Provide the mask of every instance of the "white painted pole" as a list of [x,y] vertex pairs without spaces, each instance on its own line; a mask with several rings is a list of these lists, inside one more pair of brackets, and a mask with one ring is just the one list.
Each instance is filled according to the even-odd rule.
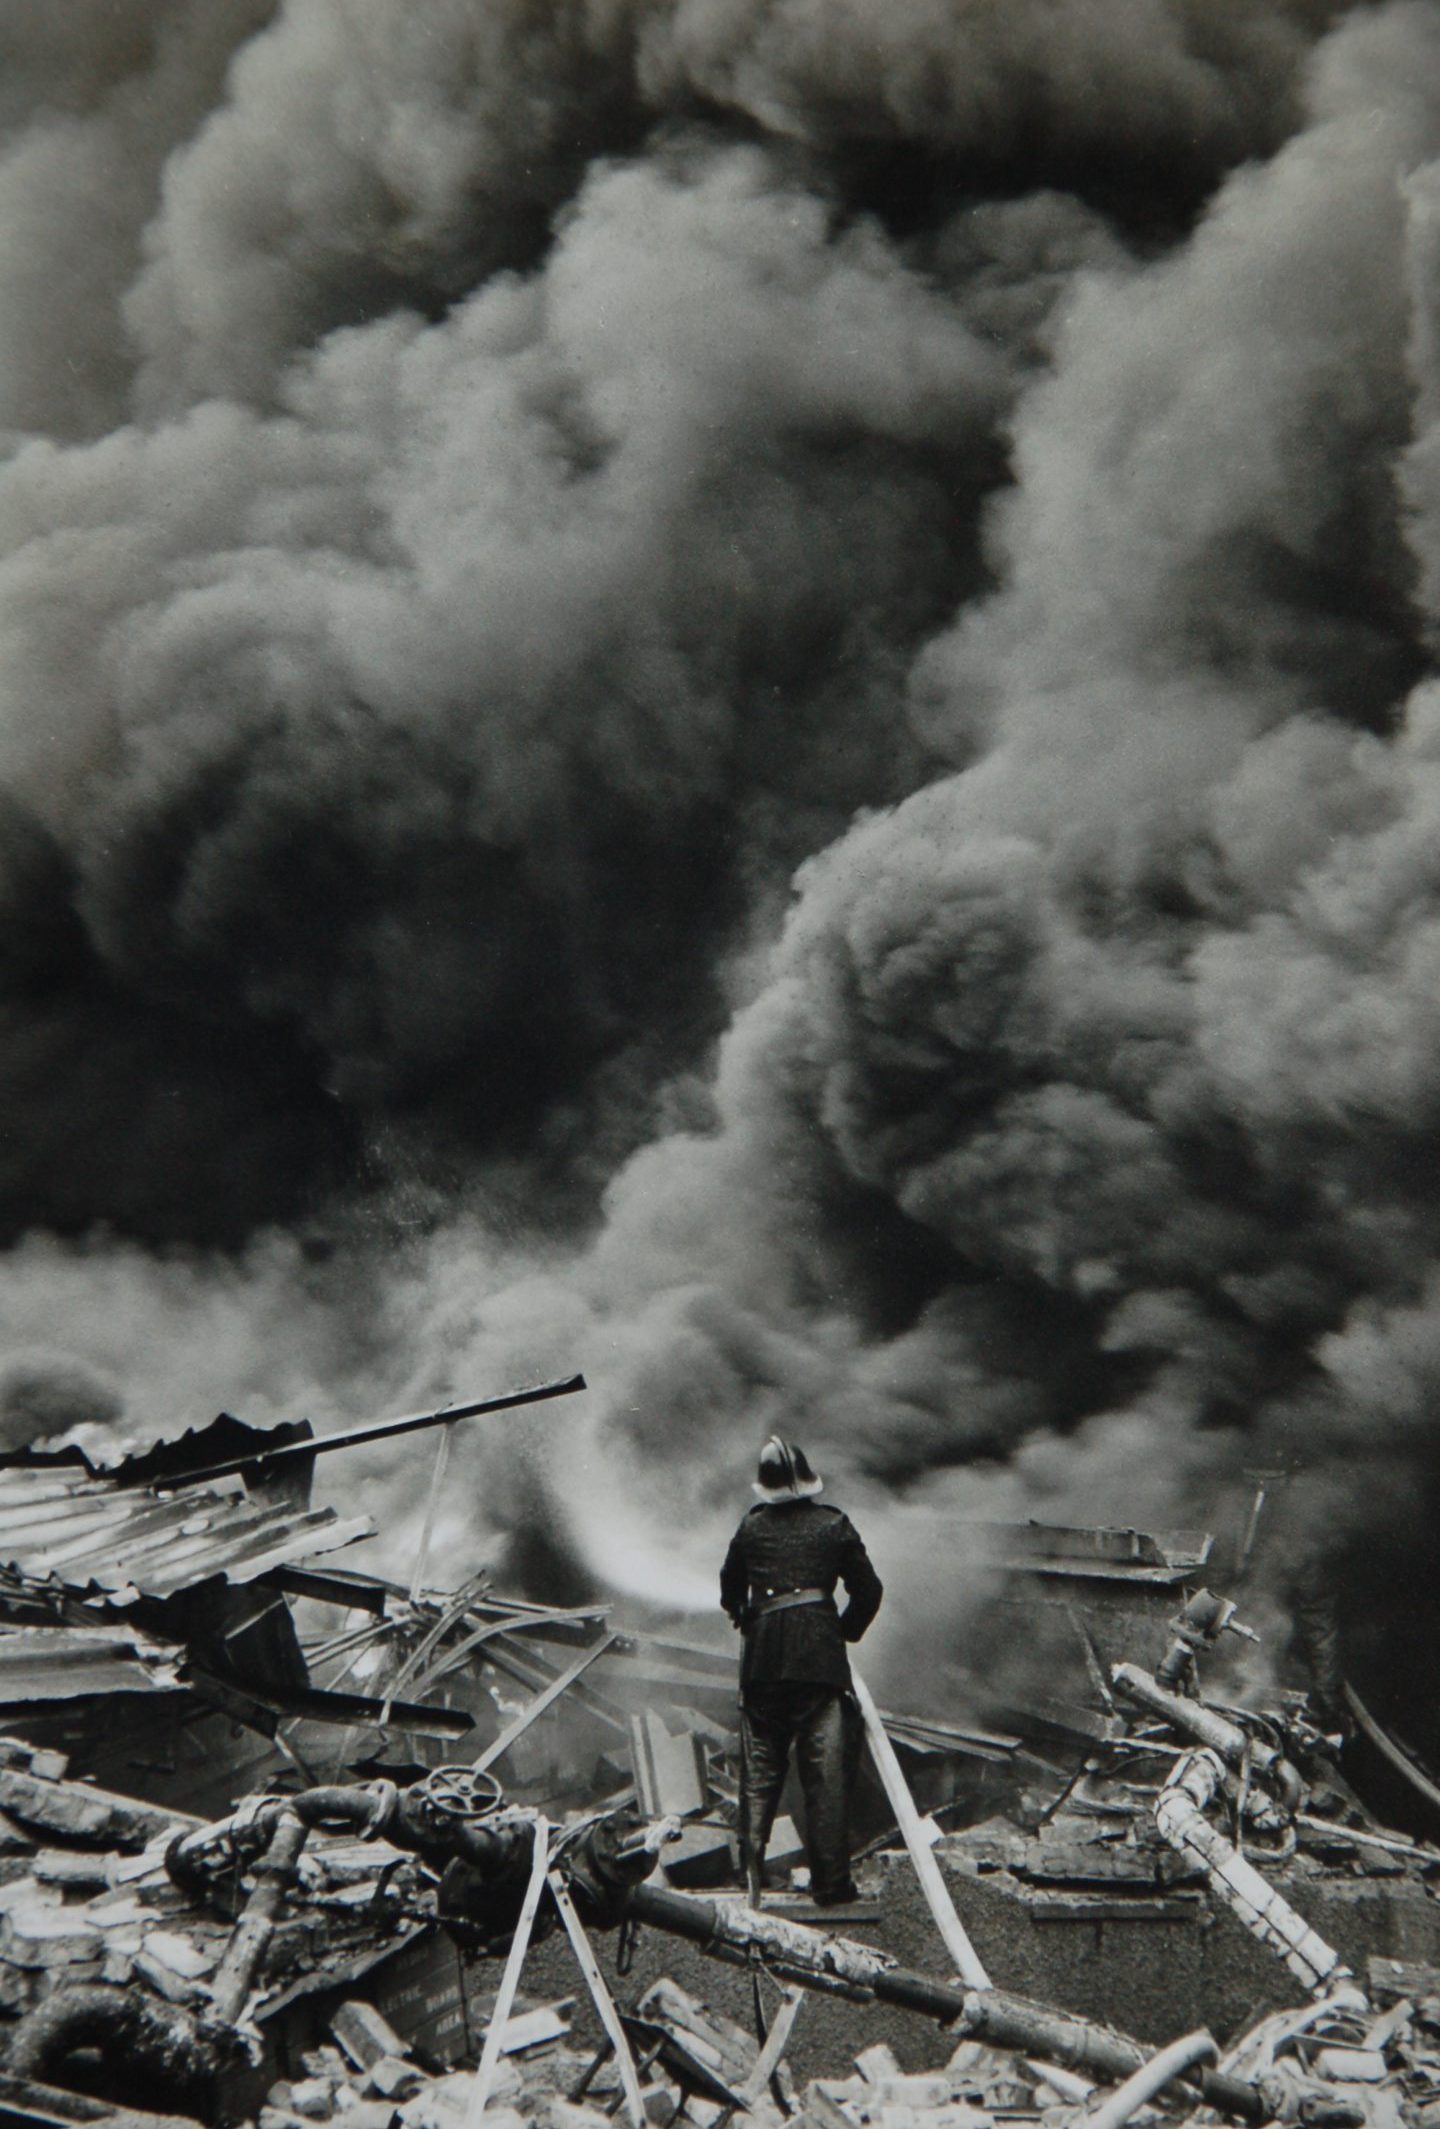
[[883,1785],[933,1919],[961,1980],[972,1989],[988,1989],[992,1984],[957,1913],[948,1887],[932,1852],[933,1824],[922,1820],[871,1693],[851,1661],[852,1686],[861,1709],[872,1758]]
[[514,2000],[546,1876],[549,1854],[549,1821],[538,1815],[534,1823],[531,1873],[499,1987],[498,1993],[471,2093],[466,2121],[467,2129],[477,2129],[484,2115],[502,2049],[504,2032]]
[[782,2060],[803,2001],[803,1991],[797,1987],[786,1987],[783,1998],[755,2064],[739,2089],[741,2096],[751,2105],[760,2100]]
[[614,2051],[626,2107],[634,2129],[645,2129],[646,2116],[637,2072],[629,2042],[612,1997],[564,1881],[558,1871],[549,1872],[550,1889],[602,2025]]

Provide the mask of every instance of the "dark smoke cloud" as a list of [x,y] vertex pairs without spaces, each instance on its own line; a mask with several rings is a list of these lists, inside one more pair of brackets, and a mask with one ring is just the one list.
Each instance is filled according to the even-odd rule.
[[[989,431],[1016,367],[913,274],[874,228],[839,229],[759,151],[698,147],[594,176],[572,208],[542,275],[489,284],[440,327],[405,317],[337,336],[290,377],[278,415],[210,403],[174,423],[63,451],[34,441],[7,468],[7,503],[22,533],[0,583],[33,716],[16,717],[17,780],[75,856],[80,917],[105,966],[129,992],[253,1030],[314,1059],[323,1085],[360,1109],[423,1110],[427,1131],[470,1146],[634,1135],[635,1089],[721,1022],[711,962],[747,922],[747,895],[782,883],[798,854],[831,835],[859,801],[913,782],[920,748],[883,710],[899,686],[903,652],[977,568],[972,499],[999,471]],[[60,731],[38,707],[60,698],[73,712]]]
[[221,0],[197,10],[178,0],[79,0],[63,10],[12,0],[0,20],[0,431],[39,429],[60,436],[100,434],[124,414],[132,370],[121,321],[121,304],[140,267],[142,234],[156,212],[168,158],[205,119],[220,94],[228,61],[271,14],[270,0]]
[[1297,114],[1296,77],[1310,40],[1341,11],[1333,0],[1261,0],[1216,8],[1200,0],[1096,0],[1058,21],[1050,7],[904,1],[881,12],[853,4],[757,6],[752,0],[573,0],[554,7],[438,0],[422,11],[395,9],[387,0],[289,0],[237,58],[223,104],[168,163],[162,207],[146,233],[147,266],[127,298],[144,403],[164,410],[213,393],[269,397],[279,364],[322,331],[395,301],[448,301],[497,266],[525,264],[544,243],[549,220],[595,154],[633,153],[655,121],[707,113],[838,159],[891,142],[920,155],[1017,163],[1029,190],[1038,166],[1142,161],[1151,184],[1179,166],[1208,175],[1282,138]]
[[[4,940],[0,969],[0,1291],[11,1345],[84,1372],[48,1410],[144,1438],[210,1415],[362,1417],[584,1365],[592,1396],[466,1439],[436,1544],[455,1572],[504,1547],[699,1608],[762,1435],[796,1432],[874,1529],[901,1626],[964,1605],[964,1559],[937,1568],[935,1531],[959,1513],[1188,1522],[1248,1459],[1305,1458],[1318,1522],[1338,1521],[1363,1447],[1374,1516],[1419,1558],[1416,1526],[1383,1508],[1430,1484],[1436,1390],[1437,900],[1440,34],[1429,6],[1037,4],[503,4],[308,0],[192,11],[133,3],[57,19],[15,8],[0,171],[0,565]],[[380,1449],[345,1479],[403,1559],[424,1489]]]
[[124,1400],[118,1389],[63,1356],[24,1352],[10,1356],[0,1374],[0,1438],[7,1448],[26,1445],[62,1434],[91,1441],[100,1438],[120,1419]]

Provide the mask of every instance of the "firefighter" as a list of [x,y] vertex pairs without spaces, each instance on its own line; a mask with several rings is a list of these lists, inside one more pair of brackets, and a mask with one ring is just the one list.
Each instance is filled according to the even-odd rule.
[[[764,1859],[792,1748],[804,1799],[812,1895],[817,1906],[838,1906],[857,1897],[849,1862],[848,1805],[864,1731],[851,1686],[846,1644],[860,1640],[878,1610],[883,1589],[857,1532],[843,1511],[816,1503],[823,1486],[799,1446],[775,1435],[762,1448],[754,1491],[759,1499],[743,1518],[726,1555],[720,1582],[721,1605],[744,1638],[740,1680],[741,1744],[740,1838],[749,1898],[759,1904]],[[843,1613],[834,1603],[837,1581],[848,1593]]]

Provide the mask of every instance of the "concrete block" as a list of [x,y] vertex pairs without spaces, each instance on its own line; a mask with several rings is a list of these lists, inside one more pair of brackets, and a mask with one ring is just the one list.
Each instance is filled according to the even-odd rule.
[[70,1965],[83,1960],[98,1960],[104,1955],[100,1933],[91,1927],[82,1910],[67,1910],[58,1905],[32,1898],[8,1908],[0,1921],[0,1953],[14,1964],[32,1968]]
[[946,2074],[904,2073],[884,2079],[879,2088],[882,2103],[924,2108],[933,2108],[948,2103],[955,2095],[953,2080]]
[[147,1945],[133,1957],[133,1971],[159,1994],[177,2005],[197,2002],[205,1992],[202,1983],[179,1974],[173,1968],[150,1952]]
[[842,2102],[834,2094],[832,2080],[812,2080],[805,2089],[802,2111],[805,2120],[820,2129],[856,2129],[857,2116],[845,2110]]
[[333,2112],[333,2087],[330,2080],[322,2078],[308,2078],[292,2085],[289,2104],[294,2113],[307,2120],[327,2120]]
[[174,1932],[152,1928],[144,1938],[144,1952],[186,1980],[193,1980],[211,1971],[217,1963],[216,1955],[204,1949],[193,1941]]
[[738,1868],[738,1853],[734,1836],[724,1827],[695,1825],[684,1828],[678,1841],[667,1845],[662,1856],[664,1870],[671,1883],[681,1888],[711,1886],[734,1881]]
[[536,2006],[529,2010],[511,2016],[506,2022],[501,2043],[502,2052],[507,2055],[522,2053],[548,2045],[568,2035],[570,2028],[569,2020],[565,2013],[571,2006],[568,2002]]
[[384,2098],[397,2101],[407,2098],[417,2091],[426,2081],[423,2073],[412,2064],[390,2055],[379,2057],[369,2068],[365,2080],[364,2090],[367,2096]]
[[902,2078],[901,2065],[887,2042],[876,2042],[854,2057],[856,2067],[869,2084],[879,2086],[890,2084]]
[[407,2052],[406,2045],[385,2017],[374,2005],[358,2000],[341,2003],[331,2019],[330,2029],[341,2049],[357,2067],[367,2070],[384,2057],[403,2058]]
[[547,2129],[613,2129],[612,2118],[598,2110],[572,2101],[556,2098],[545,2101],[544,2112]]
[[670,1814],[683,1815],[703,1808],[707,1800],[700,1742],[689,1728],[673,1733],[661,1715],[652,1708],[630,1718],[631,1741],[637,1791],[642,1812],[652,1817]]

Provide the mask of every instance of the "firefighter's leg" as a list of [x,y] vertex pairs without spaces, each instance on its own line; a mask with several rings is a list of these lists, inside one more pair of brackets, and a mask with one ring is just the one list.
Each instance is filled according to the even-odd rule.
[[803,1710],[797,1710],[795,1749],[799,1776],[805,1800],[812,1895],[818,1904],[837,1904],[855,1897],[856,1889],[850,1874],[849,1835],[849,1792],[853,1761],[853,1747],[845,1694],[837,1689],[812,1689]]
[[741,1762],[739,1826],[742,1862],[751,1905],[759,1905],[763,1882],[763,1863],[786,1774],[792,1733],[791,1706],[792,1688],[752,1687],[741,1703]]

